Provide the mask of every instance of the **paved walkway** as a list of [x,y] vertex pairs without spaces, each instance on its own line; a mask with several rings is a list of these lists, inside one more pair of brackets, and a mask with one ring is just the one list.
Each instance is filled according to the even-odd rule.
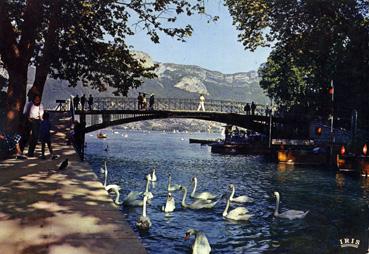
[[[59,130],[54,137],[54,148],[56,154],[61,155],[57,161],[33,159],[18,161],[11,159],[0,162],[0,253],[9,254],[81,254],[146,253],[146,251],[126,221],[124,216],[114,204],[102,185],[87,163],[80,162],[77,155],[71,147],[66,145],[65,138],[67,119],[61,119],[58,126]],[[69,167],[66,171],[60,172],[56,171],[57,166],[65,158],[69,159]]]

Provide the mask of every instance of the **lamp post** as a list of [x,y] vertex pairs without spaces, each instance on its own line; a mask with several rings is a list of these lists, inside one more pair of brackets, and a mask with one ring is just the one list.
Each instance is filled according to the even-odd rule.
[[332,79],[331,81],[329,91],[330,96],[331,94],[331,109],[330,122],[331,120],[330,127],[330,164],[334,163],[333,162],[333,152],[334,134],[334,84]]
[[273,98],[271,98],[271,101],[269,115],[269,149],[271,149],[272,139],[272,121],[273,105]]

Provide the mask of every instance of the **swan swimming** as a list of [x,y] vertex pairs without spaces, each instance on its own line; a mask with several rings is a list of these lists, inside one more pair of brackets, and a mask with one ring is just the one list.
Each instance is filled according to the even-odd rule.
[[232,183],[231,185],[230,183],[229,188],[231,190],[230,201],[233,202],[242,203],[251,202],[255,201],[253,199],[245,195],[240,196],[238,197],[234,197],[235,191],[235,187]]
[[172,194],[169,192],[167,196],[166,205],[164,206],[162,206],[162,211],[166,213],[171,212],[173,212],[175,209],[175,200]]
[[150,219],[147,215],[146,210],[147,197],[148,196],[144,195],[143,200],[143,207],[142,214],[138,219],[136,223],[136,226],[141,230],[148,230],[151,226],[152,224]]
[[132,191],[131,191],[124,200],[123,203],[123,205],[132,207],[136,207],[143,206],[143,202],[142,198],[141,200],[138,199],[140,195],[144,194],[142,192]]
[[114,190],[114,191],[116,190],[120,191],[121,190],[120,186],[119,186],[115,184],[111,184],[107,185],[108,175],[108,170],[106,161],[104,161],[104,170],[103,168],[104,174],[104,186],[105,190],[109,192],[109,191]]
[[303,219],[309,212],[310,211],[303,212],[305,211],[295,210],[288,210],[284,212],[280,213],[279,212],[280,195],[279,192],[274,192],[274,196],[276,197],[276,205],[274,215],[275,217],[284,218],[291,220],[296,219]]
[[182,207],[192,209],[212,209],[218,203],[220,199],[217,199],[219,200],[213,202],[210,200],[197,200],[192,203],[187,205],[185,202],[185,201],[187,194],[187,188],[183,186],[181,186],[180,190],[184,192],[183,194],[183,198],[181,203]]
[[146,185],[145,192],[143,192],[131,191],[124,200],[123,203],[124,205],[129,206],[143,206],[143,200],[139,200],[138,197],[143,194],[143,195],[147,197],[148,203],[150,203],[150,201],[153,197],[153,195],[149,190],[149,186],[150,182],[149,179],[149,175],[146,175]]
[[209,192],[207,192],[195,193],[197,188],[197,178],[195,177],[193,177],[192,180],[193,189],[190,195],[191,199],[192,198],[203,200],[212,200],[217,198],[217,196]]
[[168,192],[172,192],[176,191],[180,189],[181,185],[177,184],[172,185],[171,182],[171,174],[169,174],[168,179],[168,185],[167,190]]
[[109,192],[111,191],[115,192],[116,196],[114,200],[114,202],[116,205],[120,205],[124,203],[119,200],[120,198],[120,187],[119,189],[117,188],[111,188],[108,186],[107,188],[106,186],[106,190]]
[[149,200],[153,198],[153,196],[152,192],[149,191],[150,177],[149,173],[147,176],[146,174],[146,186],[145,190],[144,195],[146,195],[148,199]]
[[207,238],[205,234],[201,231],[193,229],[188,229],[185,234],[185,235],[184,239],[187,240],[189,239],[191,235],[195,235],[195,240],[192,246],[192,254],[209,254],[211,251],[211,247]]
[[150,180],[148,181],[155,182],[157,181],[156,170],[157,169],[153,168],[151,173],[147,175],[150,177],[148,179]]
[[243,207],[238,207],[228,212],[231,200],[230,202],[230,200],[231,194],[227,200],[227,203],[222,215],[225,218],[237,221],[246,221],[250,219],[253,215],[252,214],[248,214],[248,212],[247,208]]

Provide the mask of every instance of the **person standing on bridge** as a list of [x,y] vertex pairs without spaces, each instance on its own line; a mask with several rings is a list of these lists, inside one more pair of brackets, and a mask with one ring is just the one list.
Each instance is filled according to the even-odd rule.
[[144,92],[142,95],[142,109],[146,110],[147,108],[147,102],[146,95]]
[[250,109],[250,104],[248,103],[247,102],[244,108],[244,112],[245,110],[246,115],[250,115],[251,107]]
[[86,97],[84,93],[82,97],[81,95],[80,102],[81,100],[81,110],[84,111],[85,106],[84,108],[86,101]]
[[143,98],[140,92],[139,93],[137,98],[138,106],[138,110],[142,109],[142,104]]
[[199,101],[199,105],[197,111],[200,111],[201,108],[205,113],[205,106],[204,108],[205,98],[203,94],[200,94]]
[[149,101],[149,110],[154,110],[154,106],[155,100],[153,92],[150,96]]
[[267,105],[265,109],[265,114],[268,118],[269,115],[270,117],[271,111]]
[[74,106],[75,110],[78,110],[79,106],[80,99],[78,95],[76,95],[73,99]]
[[256,105],[252,100],[251,107],[251,111],[252,115],[255,115]]
[[91,94],[90,93],[88,100],[89,110],[92,111],[93,107],[93,98]]

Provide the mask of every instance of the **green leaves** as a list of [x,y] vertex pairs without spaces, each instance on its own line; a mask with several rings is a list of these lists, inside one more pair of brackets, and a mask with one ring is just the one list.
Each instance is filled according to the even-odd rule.
[[367,0],[324,0],[320,1],[306,0],[225,0],[239,33],[239,39],[247,49],[254,50],[258,47],[271,46],[273,50],[268,60],[260,69],[261,85],[272,98],[282,107],[292,110],[301,107],[307,112],[325,116],[331,107],[326,85],[334,79],[335,89],[336,113],[342,117],[350,117],[351,109],[357,109],[364,120],[369,118],[369,109],[366,99],[369,95],[369,28],[368,24],[369,8]]
[[[103,91],[108,86],[116,88],[116,94],[126,95],[129,88],[136,88],[143,82],[143,78],[153,78],[155,66],[145,67],[141,60],[135,58],[131,52],[132,47],[126,43],[127,37],[133,35],[138,30],[144,30],[154,43],[160,43],[160,36],[170,36],[182,41],[192,34],[192,29],[191,25],[175,26],[178,17],[182,15],[205,14],[203,0],[198,0],[189,2],[184,0],[49,0],[37,1],[33,0],[15,0],[0,4],[1,11],[8,14],[10,20],[3,20],[14,31],[14,42],[22,42],[22,47],[29,49],[23,63],[27,65],[31,63],[36,66],[37,82],[44,82],[48,73],[56,78],[69,80],[71,85],[84,84]],[[10,51],[0,47],[1,59]],[[10,66],[11,57],[7,57],[4,62],[5,66]],[[0,36],[0,46],[8,39]],[[32,14],[32,19],[27,18]],[[26,52],[20,49],[20,53]],[[43,84],[39,87],[43,88]]]

